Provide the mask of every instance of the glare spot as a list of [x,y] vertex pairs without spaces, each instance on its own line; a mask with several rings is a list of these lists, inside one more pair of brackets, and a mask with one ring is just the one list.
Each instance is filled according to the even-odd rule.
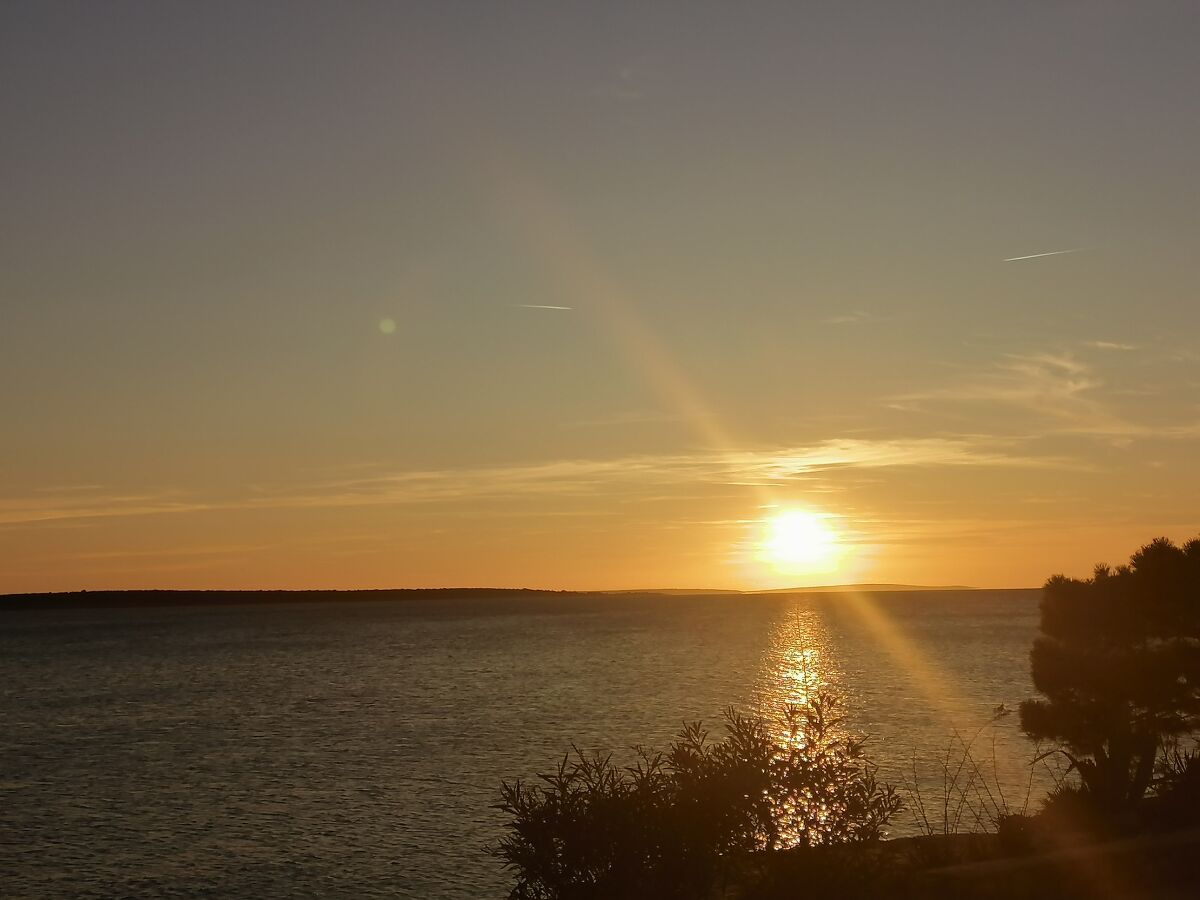
[[785,509],[763,521],[764,530],[759,547],[759,558],[779,573],[806,574],[829,573],[838,570],[844,550],[838,534],[831,526],[831,518],[827,515],[799,509]]
[[390,318],[384,318],[379,321],[378,328],[381,333],[389,335],[395,333],[397,326],[395,321]]

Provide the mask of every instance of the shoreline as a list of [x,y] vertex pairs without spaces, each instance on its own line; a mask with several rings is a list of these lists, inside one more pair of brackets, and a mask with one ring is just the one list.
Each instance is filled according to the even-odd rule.
[[521,588],[425,588],[322,590],[110,590],[0,594],[0,611],[36,611],[90,609],[213,607],[296,603],[309,604],[329,604],[357,602],[479,601],[516,599],[534,601],[596,601],[614,603],[633,600],[692,602],[699,600],[729,601],[746,600],[782,600],[791,597],[809,597],[836,599],[839,595],[852,593],[900,598],[918,595],[1001,595],[1024,596],[1040,593],[1040,588],[928,588],[864,590],[849,587],[841,590],[828,588],[762,592],[708,592],[682,593],[674,591],[575,591]]

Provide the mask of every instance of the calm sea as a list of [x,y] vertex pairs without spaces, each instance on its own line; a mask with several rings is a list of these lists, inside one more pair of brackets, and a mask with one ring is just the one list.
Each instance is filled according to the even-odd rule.
[[[0,893],[5,897],[503,897],[509,878],[482,849],[498,836],[501,820],[493,809],[499,780],[548,770],[569,746],[615,750],[667,741],[685,718],[713,720],[728,705],[772,714],[819,682],[843,695],[853,728],[871,734],[875,757],[894,778],[917,769],[934,795],[941,781],[939,766],[955,728],[973,733],[1001,702],[1012,708],[1030,693],[1027,654],[1037,626],[1037,592],[945,592],[847,596],[437,601],[171,609],[10,612],[0,616]],[[976,745],[990,757],[993,741],[1010,800],[1020,806],[1031,750],[1011,716],[981,735]],[[911,816],[903,813],[895,831],[912,830]]]

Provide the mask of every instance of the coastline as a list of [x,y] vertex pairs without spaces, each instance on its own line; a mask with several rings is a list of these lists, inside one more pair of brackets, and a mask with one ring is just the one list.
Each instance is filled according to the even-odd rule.
[[286,604],[329,604],[359,602],[484,601],[505,600],[589,602],[615,603],[644,600],[685,603],[703,599],[734,601],[778,600],[806,596],[830,599],[848,592],[897,598],[934,593],[945,595],[1001,595],[1024,596],[1040,593],[1040,588],[914,588],[864,590],[848,585],[844,588],[818,588],[763,592],[722,591],[685,593],[670,591],[578,591],[523,588],[419,588],[340,590],[109,590],[0,594],[0,612],[9,611],[127,608],[162,608]]

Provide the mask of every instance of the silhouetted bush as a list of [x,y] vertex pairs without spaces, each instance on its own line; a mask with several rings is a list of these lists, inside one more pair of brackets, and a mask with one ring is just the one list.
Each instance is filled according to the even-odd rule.
[[860,847],[842,845],[812,847],[802,846],[772,854],[752,879],[748,879],[736,895],[743,900],[796,900],[800,897],[843,900],[877,900],[881,897],[891,897],[908,873],[908,867],[872,854],[859,852]]
[[1099,564],[1092,579],[1084,581],[1055,576],[1045,586],[1041,609],[1041,633],[1031,653],[1032,680],[1044,699],[1026,701],[1021,707],[1021,725],[1031,737],[1059,742],[1094,806],[1116,820],[1127,817],[1151,785],[1158,749],[1164,738],[1189,732],[1200,722],[1200,540],[1192,540],[1181,548],[1162,537],[1141,548],[1127,564],[1114,570]]
[[996,823],[997,836],[1002,851],[1007,855],[1019,855],[1031,852],[1035,847],[1034,818],[1026,813],[1009,813],[1001,816]]
[[1147,805],[1146,820],[1151,827],[1168,829],[1200,826],[1200,748],[1194,747],[1185,749],[1173,744],[1166,747],[1158,766],[1151,796]]
[[1084,837],[1093,839],[1112,836],[1117,829],[1113,817],[1113,811],[1097,800],[1097,796],[1081,782],[1069,781],[1056,786],[1049,792],[1043,803],[1039,824],[1043,831],[1051,830],[1065,840]]
[[780,729],[763,718],[740,715],[731,709],[724,714],[725,738],[714,743],[700,723],[687,724],[667,751],[656,754],[638,747],[636,764],[621,768],[609,756],[565,755],[556,772],[539,776],[540,784],[502,783],[499,808],[509,816],[506,835],[492,851],[518,876],[511,898],[578,900],[621,897],[692,898],[706,896],[731,869],[755,853],[800,846],[817,848],[876,840],[902,803],[891,786],[876,781],[876,766],[865,756],[863,739],[844,736],[835,698],[822,693],[806,706],[788,706]]

